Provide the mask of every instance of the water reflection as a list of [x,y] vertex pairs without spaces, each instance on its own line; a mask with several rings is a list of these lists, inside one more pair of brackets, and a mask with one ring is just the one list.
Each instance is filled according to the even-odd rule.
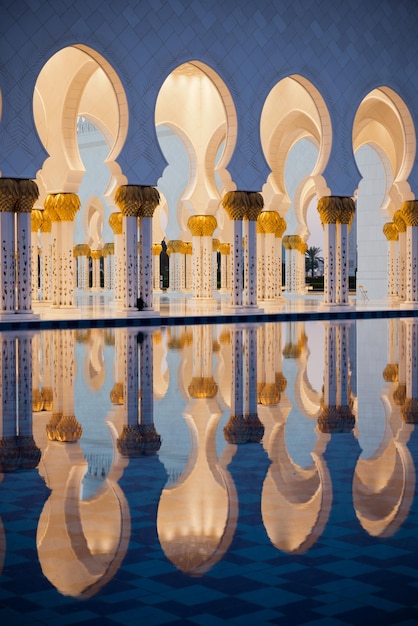
[[[233,551],[254,555],[267,549],[290,555],[304,555],[319,541],[327,526],[342,520],[368,537],[391,538],[406,522],[414,501],[417,459],[415,425],[418,419],[418,322],[412,318],[399,320],[248,325],[176,327],[153,330],[124,329],[1,334],[0,465],[4,504],[14,475],[21,492],[43,480],[43,502],[32,501],[27,513],[35,525],[34,548],[44,578],[62,595],[75,598],[92,597],[116,576],[123,563],[141,562],[146,569],[154,558],[188,577],[202,577]],[[9,551],[18,549],[8,540],[13,514],[1,507],[7,523],[0,525],[0,569],[5,570]],[[369,358],[358,360],[368,350]]]

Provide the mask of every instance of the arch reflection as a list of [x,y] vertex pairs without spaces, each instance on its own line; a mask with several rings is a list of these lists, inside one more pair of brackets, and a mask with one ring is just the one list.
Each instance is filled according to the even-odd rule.
[[[133,547],[140,545],[144,568],[149,554],[158,553],[174,571],[193,577],[202,576],[218,566],[251,527],[272,555],[302,555],[319,542],[343,511],[345,522],[370,538],[391,538],[405,523],[412,510],[416,486],[418,379],[418,322],[413,318],[382,320],[374,336],[369,322],[323,322],[320,330],[323,341],[321,356],[322,385],[316,390],[306,364],[314,357],[316,324],[207,325],[151,330],[128,328],[88,331],[48,331],[36,333],[0,333],[0,492],[9,488],[8,475],[25,470],[45,484],[44,501],[39,503],[34,538],[40,571],[60,594],[76,598],[92,597],[113,580]],[[361,354],[367,334],[367,349],[376,352],[373,375],[366,376]],[[0,518],[0,568],[7,557],[9,527]]]

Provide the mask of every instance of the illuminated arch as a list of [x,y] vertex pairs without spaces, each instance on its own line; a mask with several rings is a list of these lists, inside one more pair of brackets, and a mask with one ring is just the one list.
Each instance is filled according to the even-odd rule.
[[110,196],[114,188],[126,181],[115,161],[126,139],[128,128],[128,106],[124,90],[120,79],[105,58],[91,48],[83,45],[74,45],[60,50],[48,60],[39,75],[35,87],[33,102],[35,124],[41,141],[49,155],[37,177],[41,191],[40,202],[46,193],[57,192],[68,192],[77,193],[84,171],[78,148],[77,137],[77,118],[82,115],[98,127],[108,143],[109,151],[106,161],[112,175],[106,194]]

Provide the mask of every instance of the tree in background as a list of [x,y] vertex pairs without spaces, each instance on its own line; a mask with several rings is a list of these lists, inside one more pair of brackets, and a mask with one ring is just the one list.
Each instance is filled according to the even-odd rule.
[[310,246],[307,250],[305,254],[305,270],[307,275],[310,272],[311,277],[314,277],[314,272],[319,266],[319,262],[323,262],[323,258],[319,256],[321,249],[315,246]]

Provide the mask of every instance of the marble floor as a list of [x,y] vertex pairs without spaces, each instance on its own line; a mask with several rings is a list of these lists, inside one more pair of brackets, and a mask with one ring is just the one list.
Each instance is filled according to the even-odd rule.
[[4,328],[10,327],[17,328],[20,323],[25,327],[47,328],[50,320],[54,328],[76,326],[86,327],[106,324],[112,326],[132,325],[137,326],[159,326],[188,323],[236,322],[284,321],[294,319],[364,319],[376,317],[395,317],[402,316],[413,317],[418,314],[418,306],[405,305],[396,300],[388,298],[373,300],[359,293],[351,292],[347,306],[324,305],[322,293],[308,293],[304,295],[284,294],[279,302],[260,302],[258,306],[252,308],[244,307],[234,308],[230,306],[230,298],[226,295],[217,295],[214,299],[198,301],[190,296],[163,292],[154,294],[152,310],[124,312],[120,305],[116,304],[112,293],[104,292],[88,293],[76,292],[74,308],[55,308],[51,306],[33,303],[34,316],[5,316],[0,322]]

